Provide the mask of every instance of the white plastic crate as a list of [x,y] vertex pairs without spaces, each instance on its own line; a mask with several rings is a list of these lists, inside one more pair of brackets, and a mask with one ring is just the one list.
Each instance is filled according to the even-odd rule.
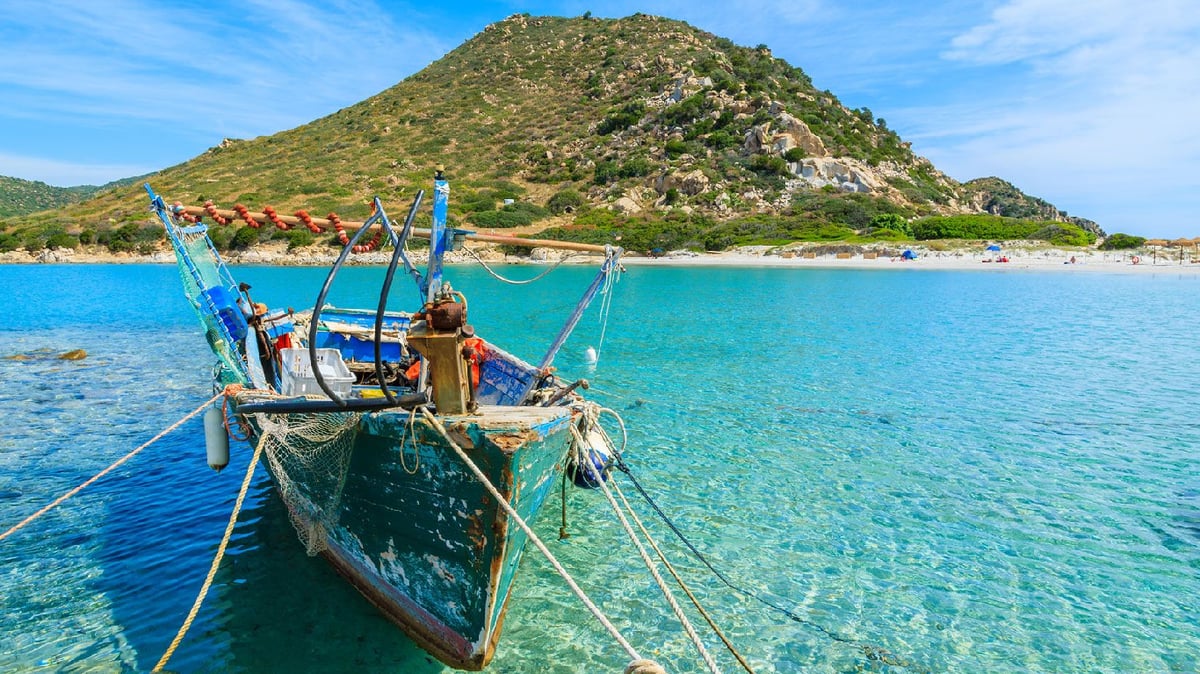
[[[305,348],[286,348],[279,351],[282,363],[281,383],[284,395],[324,394],[312,371],[309,350]],[[341,396],[350,395],[355,378],[346,365],[337,349],[317,349],[317,365],[325,381],[334,392]]]

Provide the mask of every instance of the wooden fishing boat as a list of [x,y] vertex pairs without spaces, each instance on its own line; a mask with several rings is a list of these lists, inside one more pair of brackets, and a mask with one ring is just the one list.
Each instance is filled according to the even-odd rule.
[[[539,241],[533,243],[601,253],[604,262],[570,318],[537,367],[525,362],[475,332],[467,321],[467,299],[443,278],[444,253],[468,239],[521,243],[512,237],[490,237],[445,227],[450,184],[437,172],[429,231],[411,226],[424,196],[419,192],[402,227],[394,227],[377,198],[373,214],[346,243],[310,311],[281,311],[252,302],[248,286],[236,282],[208,237],[204,216],[222,218],[212,207],[169,205],[145,185],[175,252],[187,298],[195,308],[217,360],[214,385],[228,393],[225,412],[211,410],[206,422],[210,463],[216,468],[228,461],[228,441],[221,430],[239,427],[263,453],[273,480],[309,553],[322,555],[367,598],[423,648],[451,667],[478,671],[493,657],[527,534],[516,521],[534,519],[564,469],[594,479],[612,448],[596,427],[595,406],[578,395],[579,382],[567,383],[553,375],[552,361],[587,306],[618,270],[619,248]],[[377,308],[336,309],[325,306],[325,298],[342,264],[367,231],[395,249],[383,280]],[[401,263],[419,289],[412,314],[386,310],[394,275]],[[411,236],[430,239],[429,262],[423,274],[410,262],[404,246]],[[292,222],[343,229],[335,218],[315,222],[301,212]],[[242,219],[281,220],[273,211],[250,215],[240,208]]]

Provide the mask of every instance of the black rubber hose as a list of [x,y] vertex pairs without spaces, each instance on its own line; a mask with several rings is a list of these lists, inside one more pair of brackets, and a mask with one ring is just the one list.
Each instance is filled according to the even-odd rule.
[[401,396],[393,402],[383,398],[358,399],[343,401],[340,405],[331,400],[315,400],[304,398],[290,398],[242,404],[237,406],[236,412],[240,414],[264,413],[271,414],[304,413],[316,413],[342,411],[374,411],[393,408],[409,410],[428,402],[428,397],[422,392]]
[[392,281],[399,262],[403,254],[404,246],[411,233],[413,221],[425,194],[424,190],[420,190],[417,194],[406,218],[403,229],[394,245],[395,249],[384,279],[381,291],[374,329],[374,348],[375,368],[378,381],[382,391],[387,399],[394,402],[396,398],[387,385],[382,366],[381,340],[383,319]]
[[309,333],[309,350],[310,362],[315,380],[324,393],[341,408],[347,408],[346,402],[332,390],[321,373],[318,364],[316,338],[318,331],[320,312],[325,302],[326,297],[336,275],[353,248],[369,228],[371,220],[368,220],[344,247],[337,260],[331,268],[314,305]]

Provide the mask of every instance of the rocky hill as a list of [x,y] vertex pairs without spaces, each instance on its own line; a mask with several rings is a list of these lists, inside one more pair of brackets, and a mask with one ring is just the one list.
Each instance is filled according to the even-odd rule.
[[1104,235],[1098,224],[1088,219],[1070,216],[1044,200],[1026,195],[1009,182],[995,177],[973,179],[963,184],[960,193],[968,208],[972,210],[1006,217],[1053,221],[1068,222],[1099,235]]
[[[305,125],[271,136],[245,140],[226,139],[194,159],[149,176],[159,194],[188,203],[271,205],[279,211],[335,212],[348,219],[364,216],[374,194],[400,213],[417,189],[428,187],[433,165],[442,164],[453,183],[452,218],[466,227],[492,228],[535,223],[554,226],[552,236],[593,229],[592,238],[610,237],[614,223],[631,233],[648,227],[638,243],[714,247],[746,242],[831,237],[869,230],[881,215],[901,222],[932,214],[989,213],[1067,222],[1066,214],[996,178],[960,184],[940,172],[867,109],[848,109],[831,92],[817,90],[803,70],[773,57],[767,45],[746,48],[678,21],[639,14],[617,20],[513,16],[489,27],[420,72],[371,98]],[[142,189],[118,186],[80,204],[1,222],[8,237],[69,233],[103,241],[106,231],[148,222]]]

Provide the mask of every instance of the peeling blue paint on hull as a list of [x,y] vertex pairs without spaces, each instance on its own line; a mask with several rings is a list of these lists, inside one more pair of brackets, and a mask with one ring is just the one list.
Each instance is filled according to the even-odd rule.
[[[480,670],[491,660],[499,637],[509,593],[527,536],[507,515],[435,430],[401,410],[365,414],[360,422],[339,507],[337,525],[327,534],[328,549],[322,553],[335,569],[419,645],[446,664],[461,669]],[[524,519],[533,520],[557,481],[570,443],[570,411],[564,408],[482,406],[478,415],[440,418],[449,433]]]

